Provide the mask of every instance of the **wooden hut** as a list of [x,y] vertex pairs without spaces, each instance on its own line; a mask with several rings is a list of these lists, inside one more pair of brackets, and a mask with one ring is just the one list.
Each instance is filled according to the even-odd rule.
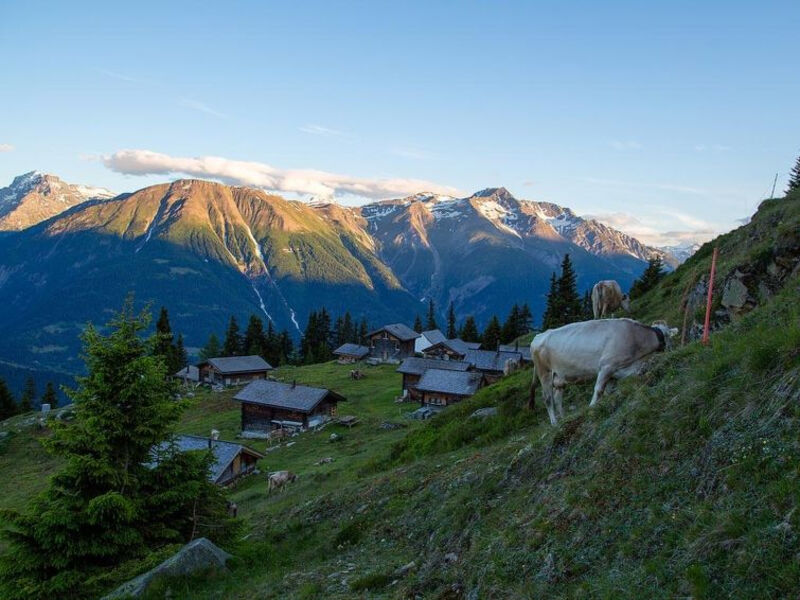
[[257,461],[265,456],[246,446],[237,443],[190,435],[175,436],[171,442],[162,442],[153,453],[153,461],[148,465],[153,467],[159,463],[159,457],[174,450],[181,452],[200,451],[210,451],[213,455],[213,460],[209,473],[209,480],[218,485],[227,485],[242,476],[251,473],[256,467]]
[[402,374],[402,397],[409,400],[420,401],[423,395],[417,389],[417,384],[421,378],[428,369],[435,369],[457,371],[467,371],[471,365],[466,362],[451,360],[446,360],[430,359],[415,357],[409,357],[404,360],[396,371]]
[[268,372],[274,368],[262,358],[256,355],[249,356],[221,357],[210,358],[197,365],[200,382],[227,386],[244,384],[256,380],[266,379]]
[[357,362],[367,357],[371,350],[365,346],[351,343],[347,343],[334,350],[333,354],[337,357],[337,361],[342,364],[349,364]]
[[419,335],[404,324],[397,323],[387,325],[368,334],[368,341],[371,357],[384,362],[398,362],[410,356],[414,356],[415,351],[414,344]]
[[508,361],[519,364],[523,358],[520,352],[514,352],[482,350],[469,350],[466,354],[464,361],[471,364],[473,370],[483,373],[488,383],[493,383],[500,379],[504,374],[505,365]]
[[265,380],[259,380],[252,382],[234,396],[234,400],[241,401],[241,431],[265,433],[277,428],[303,429],[322,424],[337,415],[337,403],[346,400],[343,396],[327,389]]
[[467,371],[457,371],[441,369],[427,369],[415,386],[421,397],[421,405],[426,406],[447,406],[461,401],[471,396],[486,383],[483,373]]

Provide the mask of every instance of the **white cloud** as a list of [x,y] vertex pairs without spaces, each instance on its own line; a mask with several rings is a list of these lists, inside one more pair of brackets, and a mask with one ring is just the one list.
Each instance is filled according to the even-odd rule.
[[15,148],[13,145],[5,143],[0,143],[0,153],[5,153],[13,151]]
[[185,98],[180,98],[178,102],[181,106],[223,119],[227,119],[229,116],[216,110],[204,103],[196,100]]
[[111,170],[128,175],[185,175],[217,179],[229,184],[251,186],[288,193],[308,194],[321,199],[330,199],[342,195],[350,195],[373,199],[410,195],[421,191],[456,196],[462,193],[458,189],[423,180],[399,178],[382,179],[362,178],[310,169],[281,169],[264,163],[234,160],[221,157],[176,157],[147,150],[125,149],[102,158],[104,165]]
[[638,150],[642,149],[642,145],[638,142],[633,140],[626,140],[622,141],[618,140],[613,140],[609,142],[610,146],[616,150],[622,151],[627,150]]
[[327,137],[340,137],[344,135],[342,131],[315,124],[305,124],[298,129],[302,132]]
[[[586,218],[593,219],[630,235],[650,246],[661,246],[680,245],[688,243],[702,243],[714,238],[727,229],[684,214],[666,210],[659,210],[658,213],[668,218],[655,219],[644,217],[639,218],[626,213],[612,213],[589,215],[582,215]],[[682,225],[686,228],[678,228],[663,230],[663,225]]]

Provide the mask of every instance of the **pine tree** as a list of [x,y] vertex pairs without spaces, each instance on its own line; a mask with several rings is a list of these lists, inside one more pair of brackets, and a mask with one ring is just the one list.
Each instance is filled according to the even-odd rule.
[[[9,600],[21,598],[87,598],[101,595],[96,582],[105,573],[125,561],[140,558],[150,550],[171,543],[182,543],[194,536],[205,535],[229,541],[234,530],[226,524],[225,504],[220,492],[207,478],[210,456],[177,453],[164,457],[157,466],[149,466],[151,451],[171,436],[182,406],[174,401],[175,385],[167,379],[167,369],[163,357],[152,352],[158,340],[141,338],[151,322],[148,314],[135,314],[131,297],[120,312],[111,319],[106,337],[90,324],[82,334],[87,375],[78,379],[78,388],[68,392],[76,407],[74,421],[52,423],[52,436],[44,442],[48,450],[63,459],[64,467],[52,478],[49,489],[31,501],[25,512],[5,511],[2,533],[8,549],[0,559],[0,597]],[[202,521],[196,518],[194,508],[199,505]]]
[[333,340],[333,345],[336,349],[343,344],[345,339],[344,330],[344,320],[342,316],[340,316],[335,320],[332,334]]
[[550,285],[546,301],[546,307],[543,316],[542,329],[545,330],[555,328],[561,325],[560,318],[561,310],[560,299],[558,293],[558,283],[554,271],[551,275]]
[[257,315],[251,314],[248,323],[243,340],[243,353],[246,355],[257,355],[265,358],[267,347],[267,341],[266,336],[263,330],[263,322]]
[[465,321],[461,329],[459,337],[464,341],[469,342],[480,342],[480,337],[475,320],[473,316],[468,316]]
[[174,342],[174,337],[169,320],[167,308],[161,306],[160,313],[156,325],[156,336],[154,352],[156,355],[163,356],[170,374],[177,372],[180,368],[177,348]]
[[369,331],[368,324],[366,318],[362,318],[359,326],[358,333],[358,344],[366,344]]
[[501,343],[509,343],[515,340],[522,333],[519,333],[521,329],[520,318],[520,310],[518,305],[514,304],[505,323],[503,324],[501,332]]
[[435,305],[433,299],[429,300],[428,312],[427,315],[426,330],[433,330],[438,328],[435,317]]
[[659,281],[663,278],[665,274],[663,270],[663,262],[660,256],[656,256],[648,260],[648,266],[642,274],[640,278],[635,281],[631,287],[629,296],[632,299],[640,297],[645,293],[657,285]]
[[487,325],[484,331],[481,342],[484,349],[491,350],[497,350],[500,343],[501,329],[500,322],[496,315],[493,315]]
[[186,351],[182,334],[179,333],[177,339],[175,346],[175,365],[176,369],[172,372],[174,373],[186,367],[188,363],[188,355]]
[[29,376],[26,380],[20,400],[19,405],[19,412],[23,413],[30,412],[33,408],[36,397],[36,387],[33,377]]
[[787,188],[785,193],[788,194],[797,190],[800,189],[800,157],[798,157],[792,169],[791,169]]
[[520,310],[520,330],[519,335],[524,335],[528,333],[532,329],[533,317],[530,307],[528,303],[524,303]]
[[211,333],[207,343],[200,351],[199,355],[202,360],[219,357],[222,355],[222,348],[219,340],[215,333]]
[[58,397],[56,392],[55,387],[52,382],[47,382],[46,386],[45,391],[41,400],[42,404],[50,404],[51,409],[56,408],[58,403]]
[[343,343],[357,343],[357,334],[350,311],[346,311],[343,318],[342,329],[342,335]]
[[582,320],[593,320],[593,309],[591,297],[591,293],[588,289],[584,294],[582,300]]
[[420,315],[418,313],[415,317],[415,318],[413,326],[413,330],[418,333],[420,333],[423,331],[423,327]]
[[558,281],[557,290],[562,312],[560,320],[562,324],[572,323],[581,320],[582,310],[581,299],[577,287],[577,278],[570,259],[569,254],[565,254],[562,264],[562,271],[561,276]]
[[224,356],[237,356],[242,354],[242,339],[237,321],[235,317],[231,316],[222,349]]
[[449,305],[448,312],[448,324],[447,331],[446,335],[448,339],[456,338],[458,334],[456,324],[456,319],[453,302],[451,301]]
[[5,381],[0,377],[0,421],[1,421],[13,416],[18,413],[19,408],[14,398]]

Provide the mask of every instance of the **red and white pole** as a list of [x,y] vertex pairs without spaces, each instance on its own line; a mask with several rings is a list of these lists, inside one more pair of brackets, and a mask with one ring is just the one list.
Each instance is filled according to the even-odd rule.
[[713,289],[716,266],[718,255],[718,247],[715,247],[713,251],[711,268],[708,286],[707,303],[704,326],[703,336],[701,341],[705,345],[709,344],[710,323],[710,319],[712,303]]

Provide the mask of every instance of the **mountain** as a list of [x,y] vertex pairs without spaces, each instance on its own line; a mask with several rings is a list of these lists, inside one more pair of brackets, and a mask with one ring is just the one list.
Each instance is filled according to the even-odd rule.
[[[625,288],[643,271],[646,257],[655,252],[634,239],[555,205],[518,200],[503,188],[486,189],[465,199],[423,194],[356,207],[292,201],[259,190],[197,180],[180,180],[109,198],[86,202],[30,227],[0,236],[0,301],[5,309],[0,316],[0,362],[66,374],[79,370],[78,337],[86,322],[103,323],[131,291],[139,303],[168,307],[174,331],[181,331],[190,350],[202,346],[211,332],[222,333],[231,314],[243,322],[253,312],[298,336],[310,312],[324,305],[334,316],[348,311],[374,325],[387,321],[411,322],[432,298],[442,315],[452,300],[460,320],[470,313],[484,324],[493,313],[504,317],[513,302],[528,302],[537,318],[542,312],[551,273],[559,269],[564,255],[570,252],[582,291],[599,279],[614,278]],[[24,176],[11,185],[21,191],[36,176]],[[52,175],[41,184],[56,189]]]
[[16,177],[8,187],[0,189],[0,231],[22,230],[59,214],[70,208],[90,200],[107,199],[113,197],[114,193],[106,189],[66,183],[54,175],[33,171]]
[[676,245],[659,247],[658,249],[671,256],[680,264],[684,262],[700,249],[702,244],[695,242],[688,242],[688,243]]

